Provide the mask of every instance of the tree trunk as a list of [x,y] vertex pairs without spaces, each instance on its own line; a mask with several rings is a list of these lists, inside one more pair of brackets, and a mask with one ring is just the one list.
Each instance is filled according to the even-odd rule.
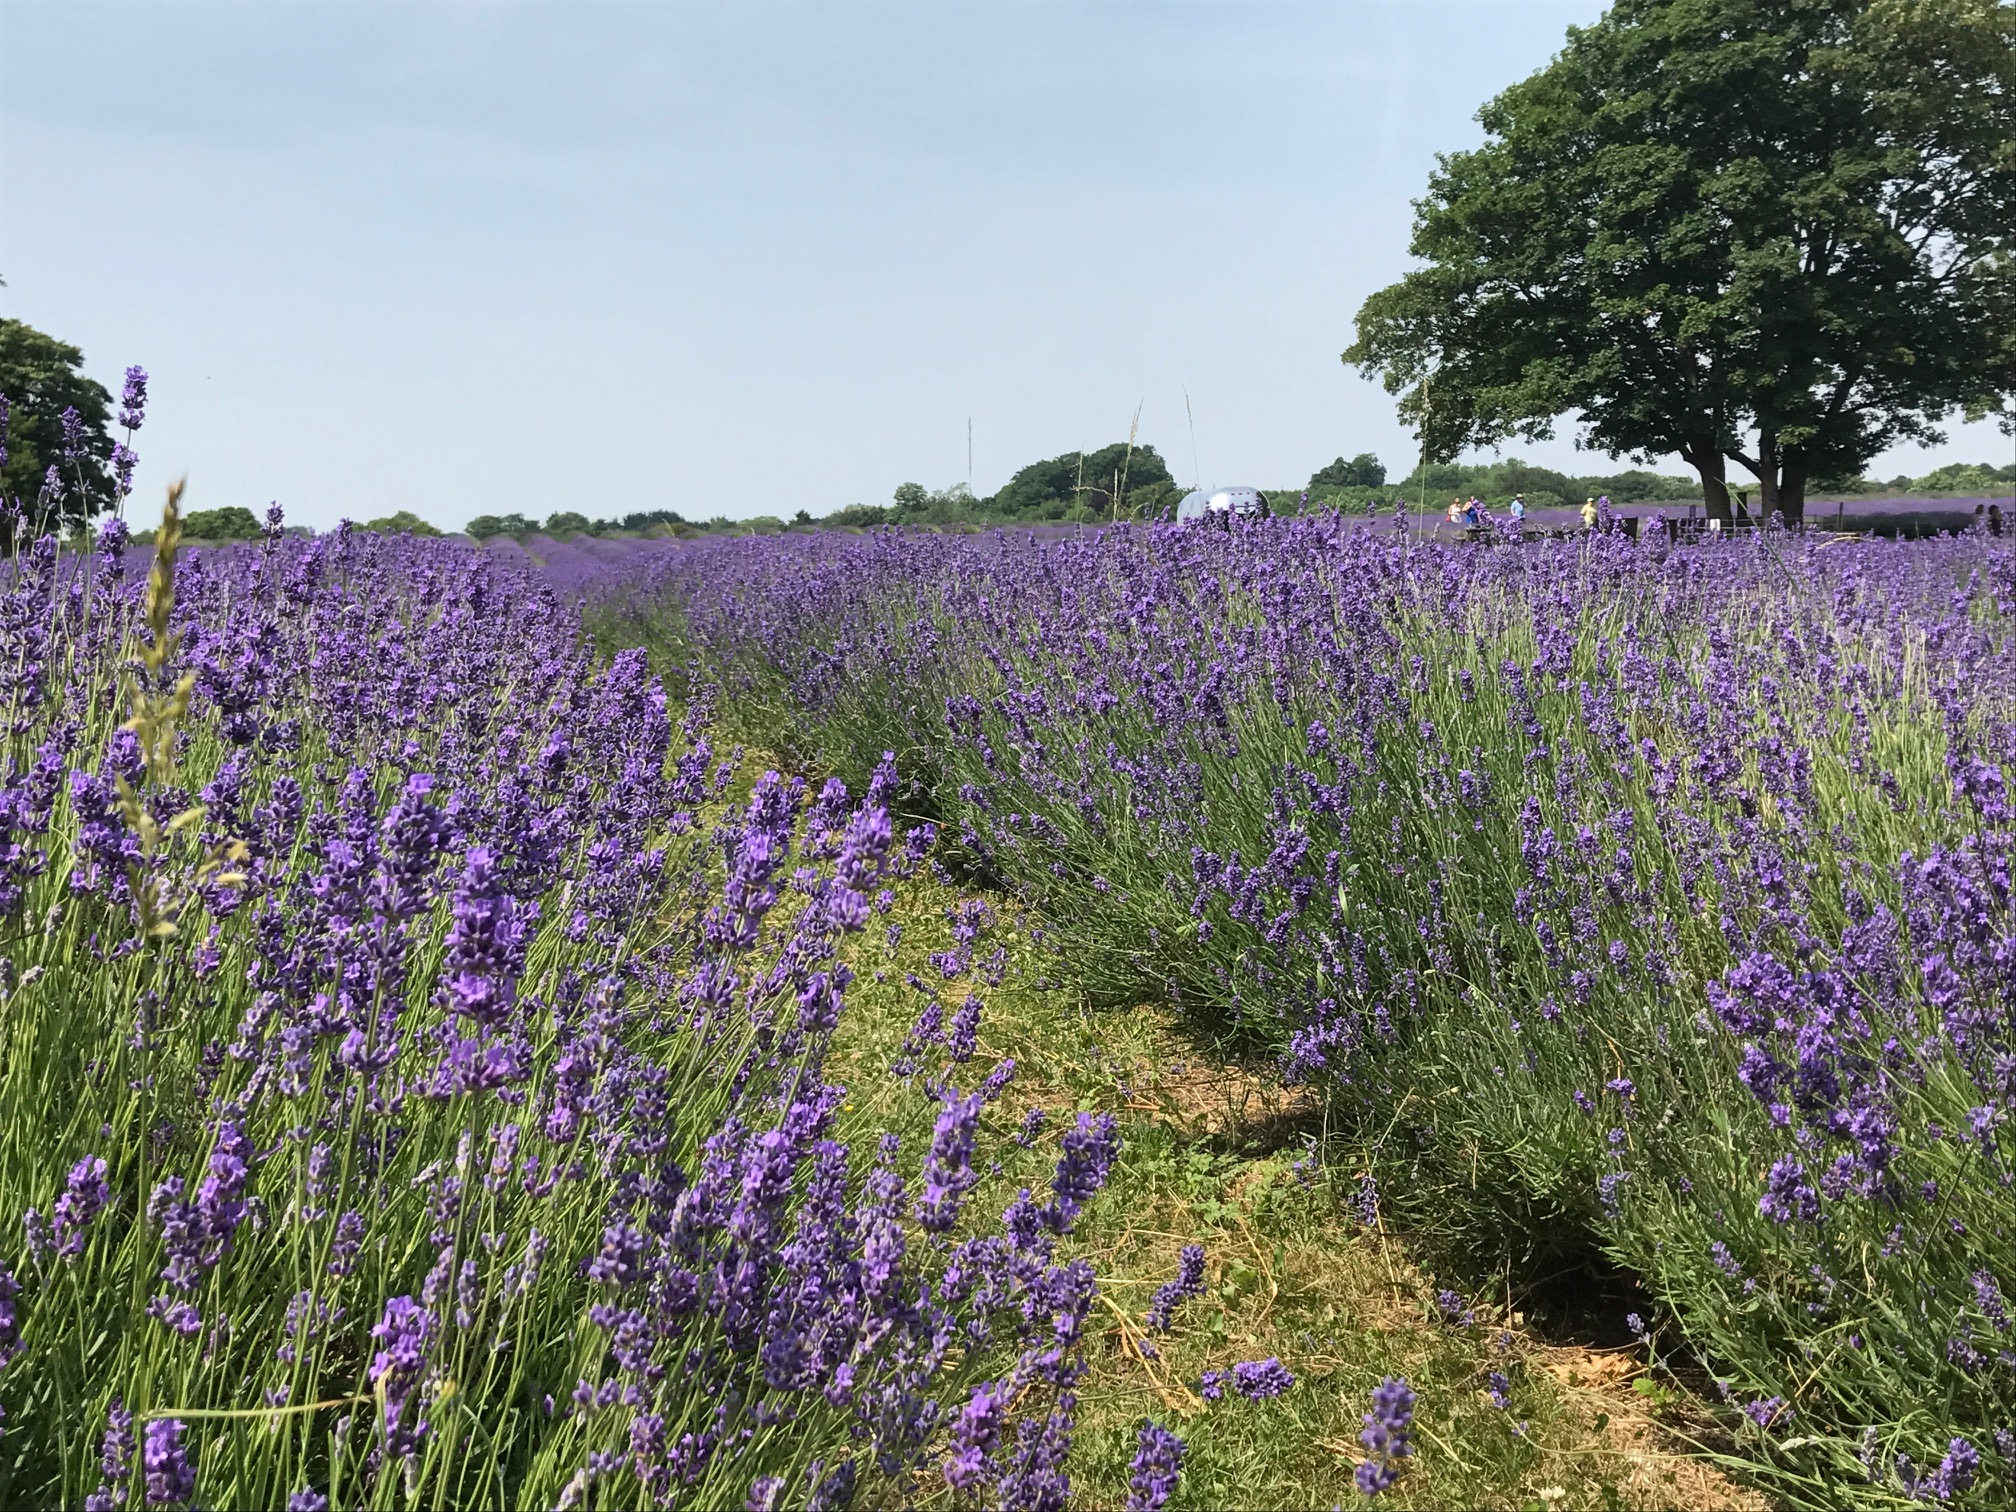
[[1775,432],[1760,430],[1758,441],[1758,454],[1756,472],[1759,488],[1759,520],[1768,524],[1773,514],[1782,511],[1779,475],[1780,452]]
[[1705,512],[1708,519],[1721,521],[1726,525],[1732,518],[1732,507],[1726,480],[1726,459],[1718,446],[1711,439],[1682,448],[1681,457],[1697,470],[1702,486]]
[[1797,529],[1802,524],[1807,480],[1807,463],[1803,454],[1796,448],[1782,456],[1778,486],[1779,507],[1786,526]]

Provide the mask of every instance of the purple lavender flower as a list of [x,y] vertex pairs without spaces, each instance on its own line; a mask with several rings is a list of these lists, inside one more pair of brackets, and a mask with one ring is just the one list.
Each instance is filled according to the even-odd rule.
[[1137,1448],[1130,1467],[1130,1494],[1126,1503],[1126,1512],[1160,1512],[1174,1491],[1187,1450],[1185,1443],[1171,1431],[1150,1421],[1144,1421],[1137,1433]]
[[828,1470],[822,1462],[815,1462],[808,1472],[811,1489],[806,1504],[806,1512],[837,1512],[851,1504],[855,1489],[857,1472],[854,1461],[849,1459]]
[[1743,1404],[1742,1413],[1760,1428],[1767,1428],[1788,1422],[1792,1415],[1790,1407],[1782,1397],[1772,1396],[1767,1398],[1757,1399]]
[[952,1426],[949,1443],[950,1453],[943,1466],[944,1480],[955,1491],[965,1491],[977,1485],[986,1469],[989,1457],[998,1443],[1013,1393],[1002,1383],[990,1382],[974,1387]]
[[907,1033],[898,1057],[891,1068],[895,1075],[908,1077],[916,1075],[921,1060],[931,1046],[942,1041],[944,1025],[943,1003],[934,995],[930,995]]
[[1364,1415],[1360,1440],[1370,1456],[1358,1465],[1355,1478],[1359,1491],[1368,1496],[1382,1494],[1398,1482],[1403,1461],[1413,1454],[1410,1435],[1416,1395],[1403,1378],[1389,1377],[1372,1394],[1372,1410]]
[[108,1406],[107,1426],[102,1439],[100,1468],[103,1484],[99,1489],[108,1505],[112,1505],[130,1476],[136,1443],[133,1427],[133,1413],[126,1409],[121,1398],[115,1394]]
[[186,1184],[180,1176],[168,1176],[158,1183],[149,1200],[148,1216],[161,1230],[168,1263],[161,1273],[162,1278],[181,1291],[193,1289],[200,1273],[206,1238],[195,1206],[184,1199]]
[[1205,1370],[1200,1378],[1199,1393],[1205,1401],[1216,1401],[1222,1398],[1225,1384],[1230,1378],[1229,1373],[1213,1369]]
[[1499,1410],[1507,1410],[1510,1406],[1510,1383],[1507,1374],[1494,1370],[1487,1372],[1486,1378],[1488,1395],[1492,1406]]
[[151,1299],[146,1310],[148,1315],[156,1318],[176,1334],[185,1338],[192,1337],[202,1329],[202,1316],[195,1306],[184,1299],[172,1298],[164,1293]]
[[1979,1309],[1998,1332],[2007,1332],[2011,1326],[2005,1298],[1995,1277],[1986,1269],[1975,1270],[1970,1279]]
[[211,1247],[206,1254],[206,1265],[214,1265],[245,1216],[246,1204],[242,1194],[248,1177],[247,1157],[254,1151],[238,1124],[228,1119],[220,1121],[203,1183],[199,1187],[195,1208]]
[[1766,1189],[1758,1204],[1759,1212],[1776,1223],[1787,1224],[1795,1221],[1817,1225],[1822,1219],[1818,1193],[1808,1181],[1806,1167],[1793,1156],[1785,1156],[1775,1161],[1766,1178]]
[[414,1454],[429,1430],[417,1397],[428,1368],[428,1353],[434,1328],[433,1316],[409,1295],[388,1299],[381,1321],[370,1332],[381,1345],[369,1368],[369,1380],[382,1393],[387,1452],[395,1456]]
[[1377,1228],[1379,1221],[1379,1194],[1375,1176],[1368,1170],[1361,1177],[1358,1190],[1351,1202],[1352,1213],[1359,1223],[1366,1228]]
[[1606,1213],[1614,1217],[1621,1213],[1622,1203],[1619,1190],[1631,1180],[1631,1173],[1624,1171],[1611,1171],[1598,1178],[1598,1198]]
[[1185,1301],[1202,1293],[1206,1255],[1202,1245],[1188,1244],[1180,1250],[1177,1276],[1171,1281],[1163,1284],[1154,1295],[1146,1317],[1146,1325],[1153,1330],[1166,1333],[1171,1328],[1174,1312]]
[[962,1064],[972,1057],[976,1047],[977,1033],[983,1007],[982,1000],[969,993],[954,1014],[946,1038],[948,1056],[953,1063]]
[[1973,1485],[1980,1468],[1980,1454],[1966,1438],[1956,1437],[1950,1440],[1947,1452],[1940,1464],[1927,1479],[1925,1489],[1935,1501],[1948,1501],[1965,1492]]
[[1232,1378],[1236,1389],[1249,1400],[1258,1401],[1281,1395],[1294,1385],[1295,1378],[1275,1356],[1263,1360],[1237,1363],[1232,1368]]
[[1068,1391],[1060,1396],[1054,1410],[1041,1422],[1025,1420],[1018,1425],[1016,1446],[1000,1476],[997,1493],[1002,1512],[1062,1512],[1069,1506],[1070,1488],[1067,1466],[1071,1444],[1075,1399]]
[[142,428],[148,395],[148,375],[142,366],[134,365],[126,368],[120,400],[120,408],[117,418],[119,426],[130,432]]
[[1457,1327],[1469,1327],[1475,1320],[1475,1310],[1469,1307],[1460,1294],[1452,1290],[1444,1289],[1437,1293],[1435,1304],[1442,1321]]
[[490,1029],[499,1028],[516,1001],[517,976],[522,969],[529,930],[522,906],[505,890],[495,854],[480,845],[470,850],[457,883],[442,970],[443,994],[448,1007]]
[[1121,1146],[1117,1123],[1111,1114],[1094,1115],[1080,1112],[1075,1128],[1062,1136],[1062,1151],[1051,1186],[1056,1198],[1044,1209],[1044,1223],[1056,1233],[1067,1233],[1084,1206],[1102,1187]]
[[56,1199],[52,1212],[56,1254],[70,1259],[83,1251],[86,1231],[92,1222],[111,1202],[111,1193],[107,1178],[107,1162],[101,1157],[86,1157],[76,1162],[69,1172],[64,1192]]
[[947,1233],[956,1225],[960,1200],[980,1179],[972,1166],[975,1130],[985,1099],[977,1093],[961,1098],[948,1092],[935,1125],[923,1172],[923,1191],[916,1210],[920,1226],[930,1233]]
[[1009,1058],[1000,1062],[984,1081],[980,1089],[980,1094],[984,1101],[990,1104],[995,1101],[1013,1080],[1016,1069],[1015,1059]]
[[157,1506],[180,1506],[188,1502],[195,1489],[195,1474],[182,1441],[186,1426],[178,1418],[152,1419],[145,1424],[142,1454],[146,1503]]
[[328,1263],[328,1273],[339,1277],[349,1275],[361,1250],[367,1224],[360,1212],[348,1211],[339,1216],[331,1245],[331,1257]]
[[640,1265],[647,1243],[646,1236],[627,1220],[619,1218],[606,1225],[599,1252],[588,1264],[586,1273],[590,1279],[619,1287],[633,1283],[641,1273]]

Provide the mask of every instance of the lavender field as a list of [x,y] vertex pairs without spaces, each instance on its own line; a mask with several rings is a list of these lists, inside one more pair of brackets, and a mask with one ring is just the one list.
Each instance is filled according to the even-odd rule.
[[[518,553],[359,532],[187,551],[172,504],[154,551],[23,549],[1,599],[10,689],[0,1186],[15,1241],[0,1249],[0,1500],[11,1506],[202,1507],[1315,1505],[1370,1496],[1410,1506],[2005,1505],[2013,1486],[2009,1119],[2016,1078],[2008,772],[2016,753],[2016,553],[1986,537],[1820,546],[1775,534],[1684,550],[1609,534],[1504,553],[1455,550],[1344,519],[1062,536],[807,535]],[[1666,1469],[1585,1407],[1524,1309],[1536,1274],[1598,1265],[1643,1300],[1612,1322]],[[1280,1112],[1232,1131],[1195,1110],[1200,1075]]]
[[1119,530],[1075,541],[790,538],[723,543],[653,563],[600,607],[604,635],[643,642],[714,684],[744,737],[856,784],[896,752],[895,804],[944,826],[943,853],[1040,916],[1061,975],[1099,1012],[1175,1003],[1196,1053],[1260,1068],[1321,1098],[1308,1158],[1332,1190],[1338,1232],[1379,1210],[1488,1282],[1593,1252],[1636,1281],[1651,1305],[1628,1320],[1646,1358],[1720,1404],[1723,1458],[1788,1503],[2004,1505],[2013,1492],[2010,1100],[2016,1093],[2016,933],[2012,933],[2010,764],[2016,759],[2016,553],[1982,534],[1907,544],[1759,537],[1683,550],[1614,535],[1506,552],[1455,551],[1350,520],[1311,520],[1232,531]]

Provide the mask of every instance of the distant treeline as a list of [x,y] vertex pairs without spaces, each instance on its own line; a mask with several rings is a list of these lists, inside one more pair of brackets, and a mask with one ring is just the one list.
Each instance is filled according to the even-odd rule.
[[[187,512],[182,518],[182,535],[188,540],[210,544],[225,544],[256,539],[265,533],[260,519],[244,506],[233,505]],[[373,520],[355,528],[387,533],[408,533],[424,536],[439,536],[444,533],[407,510]],[[152,544],[157,533],[151,528],[135,533],[131,539],[136,544]],[[314,532],[306,526],[287,526],[280,533],[295,536],[311,536]]]
[[[777,516],[696,521],[664,508],[597,520],[572,510],[555,513],[542,521],[518,513],[478,516],[463,529],[470,537],[671,536],[766,533],[819,528],[862,529],[892,524],[957,529],[1033,523],[1089,523],[1170,518],[1184,491],[1154,447],[1116,444],[1091,453],[1067,453],[1020,469],[997,494],[978,498],[961,485],[935,491],[906,482],[887,505],[852,504],[817,517],[801,509],[790,521]],[[1495,509],[1521,493],[1530,508],[1556,507],[1606,495],[1618,506],[1700,498],[1699,481],[1641,470],[1574,477],[1514,458],[1479,465],[1435,464],[1390,481],[1375,455],[1364,453],[1320,468],[1304,486],[1262,490],[1277,514],[1340,510],[1350,513],[1386,512],[1399,504],[1436,510],[1454,497],[1475,495]],[[2016,467],[1953,463],[1918,478],[1836,481],[1814,494],[1990,494],[2010,488]],[[242,506],[192,512],[184,523],[188,537],[212,543],[251,539],[260,534],[260,520]],[[406,510],[354,526],[372,532],[438,535],[443,532]]]
[[1454,498],[1475,496],[1494,508],[1505,505],[1518,493],[1531,508],[1559,507],[1606,495],[1618,505],[1701,497],[1698,481],[1636,469],[1600,475],[1573,476],[1515,458],[1480,464],[1430,464],[1389,482],[1383,466],[1369,453],[1347,460],[1341,458],[1316,473],[1308,483],[1306,508],[1360,512],[1390,509],[1404,500],[1408,507],[1434,509]]
[[1072,452],[1023,467],[994,496],[976,497],[962,484],[934,491],[914,482],[900,485],[887,505],[851,504],[818,516],[801,509],[788,521],[776,516],[691,521],[672,509],[643,511],[597,521],[572,511],[557,513],[542,523],[519,514],[479,516],[468,523],[464,532],[481,540],[498,535],[689,535],[812,528],[864,528],[884,525],[977,526],[1012,523],[1109,521],[1115,518],[1151,518],[1171,513],[1182,492],[1156,448],[1121,442],[1089,453]]
[[[1475,496],[1492,507],[1503,507],[1518,493],[1530,508],[1569,506],[1605,496],[1618,505],[1701,499],[1699,479],[1635,469],[1606,474],[1572,476],[1514,458],[1483,464],[1431,464],[1390,483],[1375,456],[1363,454],[1349,460],[1340,458],[1310,478],[1305,506],[1297,496],[1290,508],[1337,509],[1354,512],[1391,508],[1403,499],[1409,506],[1434,510],[1454,498]],[[1883,494],[1991,494],[2016,482],[2016,465],[1968,464],[1950,464],[1919,477],[1899,476],[1886,482],[1861,478],[1820,480],[1811,489],[1813,497]],[[1282,512],[1279,492],[1268,496]]]

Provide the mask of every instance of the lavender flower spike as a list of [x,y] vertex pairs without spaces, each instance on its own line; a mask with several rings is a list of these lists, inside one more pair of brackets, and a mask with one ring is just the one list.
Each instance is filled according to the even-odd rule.
[[1067,1232],[1084,1206],[1103,1186],[1121,1144],[1116,1121],[1111,1114],[1094,1115],[1080,1112],[1075,1128],[1062,1136],[1062,1153],[1053,1180],[1054,1201],[1044,1209],[1044,1223],[1056,1233]]
[[1203,1289],[1205,1251],[1200,1244],[1188,1244],[1180,1251],[1177,1277],[1157,1290],[1146,1317],[1147,1327],[1158,1332],[1167,1332],[1171,1328],[1175,1310],[1185,1301],[1200,1294]]
[[1233,1366],[1232,1377],[1236,1389],[1249,1400],[1258,1401],[1281,1395],[1293,1386],[1296,1378],[1275,1356],[1263,1360],[1237,1363]]
[[194,1491],[195,1475],[182,1439],[186,1427],[182,1421],[170,1418],[149,1421],[145,1426],[142,1456],[146,1503],[151,1506],[179,1506],[187,1504]]
[[1360,1439],[1370,1456],[1358,1465],[1354,1480],[1360,1492],[1368,1496],[1382,1494],[1398,1482],[1402,1460],[1412,1455],[1410,1435],[1416,1395],[1403,1378],[1389,1377],[1374,1391],[1371,1411],[1364,1415]]
[[1187,1447],[1173,1432],[1150,1421],[1144,1421],[1138,1431],[1136,1452],[1131,1465],[1130,1493],[1126,1503],[1126,1512],[1158,1512],[1165,1506],[1177,1483]]

